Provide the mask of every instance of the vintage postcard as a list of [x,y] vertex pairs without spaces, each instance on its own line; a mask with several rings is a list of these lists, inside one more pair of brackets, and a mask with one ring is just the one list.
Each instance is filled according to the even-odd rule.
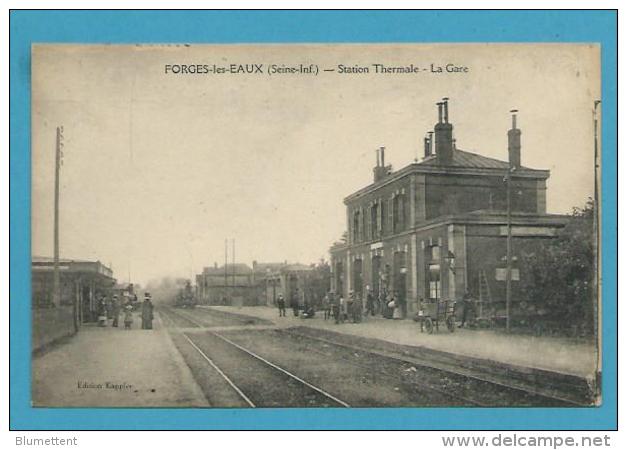
[[600,46],[593,44],[466,44],[80,45],[41,43],[32,46],[32,403],[34,407],[328,408],[369,407],[598,407],[601,403],[599,259],[600,101]]

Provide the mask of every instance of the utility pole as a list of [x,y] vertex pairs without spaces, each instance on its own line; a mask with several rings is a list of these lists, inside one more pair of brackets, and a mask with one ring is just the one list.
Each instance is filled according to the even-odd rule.
[[61,300],[59,263],[59,201],[60,181],[59,183],[61,160],[61,156],[63,144],[63,127],[61,126],[56,128],[56,139],[55,162],[54,214],[54,260],[53,283],[53,297],[52,301],[54,305],[58,306]]
[[[512,270],[512,223],[511,216],[512,212],[511,197],[511,187],[512,175],[515,169],[510,158],[507,174],[505,178],[506,186],[507,225],[506,276],[506,331],[508,334],[511,330],[511,292]],[[512,114],[512,129],[516,129],[516,113],[519,111],[514,109],[510,111]]]
[[511,262],[512,258],[511,255],[512,251],[511,246],[512,231],[511,216],[511,167],[507,173],[506,180],[507,214],[507,230],[506,271],[506,330],[509,334],[511,330]]
[[224,293],[225,301],[226,303],[228,288],[228,273],[227,269],[228,259],[228,239],[225,239],[225,253],[224,274]]
[[232,242],[232,282],[234,289],[236,284],[235,271],[235,240],[233,237]]
[[597,351],[597,355],[600,355],[599,348],[599,336],[598,334],[600,327],[599,301],[600,297],[600,274],[599,270],[601,266],[600,253],[600,225],[599,221],[600,213],[600,207],[598,187],[599,152],[598,123],[598,108],[601,103],[601,100],[595,100],[593,112],[594,120],[594,206],[593,231],[595,242],[595,293],[593,309],[593,329]]

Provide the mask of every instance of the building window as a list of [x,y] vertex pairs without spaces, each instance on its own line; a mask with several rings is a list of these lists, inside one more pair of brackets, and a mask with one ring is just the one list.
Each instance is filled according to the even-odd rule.
[[392,207],[393,231],[396,233],[405,230],[406,226],[405,214],[406,208],[406,198],[405,194],[402,193],[394,195],[392,202]]
[[440,247],[437,245],[435,245],[431,247],[431,261],[439,261],[440,259]]
[[385,222],[386,220],[386,207],[385,202],[381,201],[379,205],[380,210],[379,219],[379,235],[382,237],[386,230]]
[[353,217],[353,238],[355,242],[361,241],[360,240],[360,211],[358,210],[354,212]]
[[428,265],[428,280],[429,292],[428,294],[430,299],[439,299],[441,296],[441,274],[440,265],[436,263],[433,263]]
[[370,213],[370,236],[372,240],[377,239],[379,232],[379,214],[378,203],[376,202],[371,206]]
[[431,280],[429,283],[429,298],[432,299],[439,299],[441,294],[440,289],[440,281],[438,280]]
[[426,275],[428,291],[427,294],[429,299],[436,300],[441,298],[441,267],[440,263],[441,255],[441,248],[438,244],[427,247],[425,250],[427,263],[427,277]]

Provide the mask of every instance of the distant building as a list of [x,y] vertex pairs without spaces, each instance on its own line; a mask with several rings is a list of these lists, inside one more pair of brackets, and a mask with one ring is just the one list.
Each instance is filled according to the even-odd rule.
[[346,296],[351,290],[363,296],[368,286],[380,298],[395,292],[396,297],[406,304],[408,313],[415,312],[419,299],[461,299],[467,289],[476,298],[492,302],[498,309],[505,299],[505,286],[507,219],[507,185],[505,179],[511,168],[510,202],[513,244],[512,299],[520,301],[518,257],[528,241],[554,238],[565,224],[565,216],[546,214],[546,183],[550,171],[527,168],[521,164],[521,131],[516,126],[514,115],[512,129],[508,131],[509,147],[509,162],[501,161],[457,148],[448,116],[448,103],[447,99],[438,104],[439,120],[424,142],[424,158],[395,172],[385,162],[385,148],[378,151],[373,183],[346,197],[347,239],[331,246],[332,289]]
[[216,262],[213,267],[205,267],[202,272],[196,276],[196,289],[199,304],[216,305],[230,305],[253,306],[265,303],[265,280],[267,272],[281,265],[280,263],[258,263],[254,260],[252,268],[244,263],[228,264],[219,267]]
[[119,304],[122,305],[126,304],[128,302],[132,304],[136,308],[139,301],[138,294],[140,286],[132,283],[126,282],[115,284],[112,290],[113,294],[118,296]]
[[297,263],[266,263],[253,261],[252,267],[245,264],[230,264],[219,266],[215,263],[213,267],[205,267],[202,273],[196,275],[196,292],[199,304],[216,305],[234,305],[251,306],[264,305],[275,306],[278,295],[283,294],[289,306],[292,297],[296,296],[303,305],[305,301],[317,303],[329,287],[328,272],[325,278],[314,267]]
[[293,301],[297,301],[301,307],[307,302],[316,302],[315,293],[312,292],[314,271],[313,267],[301,264],[285,264],[280,267],[268,272],[266,278],[266,304],[269,306],[276,306],[279,295],[283,295],[287,306],[290,307]]

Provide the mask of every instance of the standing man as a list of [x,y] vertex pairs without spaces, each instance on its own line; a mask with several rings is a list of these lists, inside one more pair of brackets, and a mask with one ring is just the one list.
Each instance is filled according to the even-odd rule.
[[371,289],[370,290],[370,286],[367,286],[366,301],[366,315],[376,316],[375,315],[375,303],[374,296]]
[[291,300],[291,307],[293,311],[294,316],[297,317],[299,314],[299,291],[297,287],[292,293]]
[[117,295],[113,295],[113,298],[111,303],[112,315],[112,327],[118,327],[118,323],[120,312],[120,306]]
[[336,318],[336,323],[342,323],[348,318],[347,307],[347,303],[343,296],[343,295],[340,294],[338,305],[339,314]]
[[337,294],[333,293],[332,292],[330,300],[331,312],[332,316],[335,320],[335,323],[339,323],[340,315],[341,314],[340,307],[340,302],[341,294],[339,297]]
[[142,329],[152,329],[152,322],[154,317],[153,312],[153,303],[152,305],[150,294],[146,292],[144,297],[144,301],[142,304],[142,310],[141,314],[142,324]]
[[277,299],[277,303],[279,311],[279,316],[281,317],[285,317],[286,315],[286,309],[285,300],[282,294],[279,294],[278,298]]
[[462,299],[463,310],[462,314],[461,327],[464,327],[469,314],[471,311],[474,315],[474,303],[471,294],[467,288]]
[[359,323],[363,320],[362,319],[363,304],[361,296],[358,292],[354,296],[354,298],[352,310],[352,319],[353,323]]
[[394,291],[394,306],[392,314],[392,318],[395,319],[403,319],[403,300],[399,295],[398,291]]
[[346,310],[347,318],[350,317],[352,322],[355,323],[354,311],[355,301],[354,293],[351,289],[351,291],[349,291],[349,295],[347,301],[347,306]]
[[322,307],[324,314],[324,319],[325,321],[330,318],[331,306],[331,292],[329,291],[323,298],[322,303]]

